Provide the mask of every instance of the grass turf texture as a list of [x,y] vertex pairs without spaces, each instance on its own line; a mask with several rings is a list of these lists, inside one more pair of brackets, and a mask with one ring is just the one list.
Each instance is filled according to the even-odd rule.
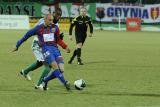
[[[76,59],[72,65],[68,65],[67,62],[72,54],[65,53],[62,49],[62,55],[64,56],[65,64],[65,77],[69,80],[72,85],[72,92],[67,92],[57,79],[50,82],[49,85],[50,90],[46,91],[46,92],[35,90],[34,87],[41,73],[43,68],[40,68],[35,71],[30,73],[33,81],[27,81],[19,76],[18,75],[19,71],[30,64],[35,61],[35,60],[30,48],[31,47],[32,39],[27,40],[19,49],[19,51],[14,53],[10,53],[14,46],[16,42],[26,31],[12,30],[0,30],[0,74],[0,107],[68,107],[134,107],[160,107],[160,41],[160,37],[159,33],[149,32],[123,32],[101,31],[95,31],[95,32],[92,38],[87,38],[82,51],[82,58],[85,65],[82,66],[78,65]],[[86,81],[87,86],[84,90],[80,91],[74,89],[73,84],[74,80],[82,78]],[[64,39],[69,45],[73,53],[75,41],[70,42],[66,34]]]

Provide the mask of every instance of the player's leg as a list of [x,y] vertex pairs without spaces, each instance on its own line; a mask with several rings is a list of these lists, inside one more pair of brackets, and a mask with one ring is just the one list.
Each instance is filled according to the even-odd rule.
[[79,42],[80,43],[77,43],[76,47],[77,45],[77,61],[79,65],[83,65],[81,57],[82,54],[81,53],[83,44],[84,44],[86,37],[86,35],[82,35],[84,36],[81,36],[81,38]]
[[[63,58],[58,57],[63,60],[60,60],[57,62],[61,73],[64,73],[64,63]],[[68,91],[69,89],[70,91],[70,84],[67,80],[64,85]]]
[[75,49],[72,56],[68,62],[68,64],[72,64],[72,62],[76,56],[77,54],[77,49]]
[[45,65],[44,64],[44,68],[42,73],[38,81],[36,86],[35,87],[36,90],[40,85],[41,84],[42,84],[44,77],[46,77],[50,71],[51,69],[49,66]]
[[64,73],[64,63],[59,63],[58,65],[61,73]]
[[29,72],[33,71],[38,68],[42,66],[44,61],[44,58],[40,47],[36,46],[38,47],[32,47],[32,51],[34,55],[37,60],[37,61],[33,63],[26,68],[21,71],[20,74],[24,76],[27,80],[31,80],[31,77],[29,76]]
[[43,80],[45,84],[44,85],[44,90],[48,89],[47,88],[47,85],[49,81],[56,77],[56,79],[57,77],[60,81],[66,88],[68,91],[70,88],[70,83],[69,85],[68,81],[66,81],[63,75],[60,71],[59,69],[56,61],[53,61],[51,64],[51,65],[54,70],[45,78],[43,79],[45,80]]
[[56,61],[61,72],[62,74],[64,71],[64,62],[63,57],[62,57],[60,52],[57,52],[56,57]]
[[[51,67],[50,67],[46,65],[45,65],[44,69],[40,77],[36,86],[35,85],[35,89],[41,88],[40,85],[41,84],[42,84],[44,77],[46,77],[51,69]],[[58,66],[59,68],[61,73],[65,72],[64,71],[64,62],[62,56],[59,56],[56,60],[57,64],[58,62]],[[53,77],[49,79],[51,80],[47,80],[49,81],[56,78],[57,77],[51,76]]]
[[79,43],[75,46],[77,46],[77,61],[79,65],[83,65],[81,58],[81,55],[82,43]]
[[37,59],[37,61],[33,63],[26,68],[21,70],[20,73],[20,74],[26,78],[27,80],[31,80],[31,78],[28,73],[35,70],[36,69],[42,66],[43,64],[43,62],[42,61],[38,61]]
[[77,49],[77,44],[82,43],[82,39],[81,35],[77,34],[75,35],[76,43],[76,47],[74,51],[72,56],[68,62],[68,64],[72,64],[72,63],[74,59],[74,58],[78,55],[76,54],[80,52],[78,48],[80,47],[79,45]]
[[[61,56],[60,52],[57,48],[56,50],[55,48],[54,53],[52,52],[45,58],[47,59],[45,59],[48,64],[52,67],[53,71],[45,78],[44,78],[43,82],[44,80],[44,90],[48,89],[47,88],[47,85],[49,81],[56,77],[57,78],[59,79],[62,84],[64,84],[64,85],[68,91],[70,89],[70,85],[65,79],[63,75],[60,70],[58,65],[56,59],[58,59],[58,56]],[[63,58],[60,58],[59,60],[60,62],[62,61],[60,59],[62,59]],[[51,52],[53,50],[52,48]]]
[[23,69],[25,75],[26,75],[30,72],[33,71],[38,68],[42,66],[43,64],[43,62],[42,61],[38,61],[37,59],[37,61],[28,66],[27,68]]

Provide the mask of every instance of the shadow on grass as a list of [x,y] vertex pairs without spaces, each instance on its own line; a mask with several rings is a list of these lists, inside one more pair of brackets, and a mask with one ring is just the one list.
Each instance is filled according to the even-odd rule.
[[[86,88],[89,87],[86,91],[79,93],[82,94],[90,95],[93,96],[91,95],[100,96],[126,96],[135,97],[133,96],[138,97],[160,97],[160,94],[158,93],[152,93],[148,92],[150,93],[144,92],[133,92],[121,91],[121,92],[117,90],[118,91],[108,91],[106,90],[105,92],[103,88],[101,92],[100,90],[102,89],[96,90],[98,91],[94,90],[95,91],[91,90],[87,90],[90,88],[94,89],[92,88],[96,86],[94,85],[92,84],[88,84]],[[103,84],[96,84],[97,87],[99,85],[105,85]]]
[[[51,87],[49,87],[49,90],[45,91],[40,89],[36,89],[33,87],[25,87],[27,88],[23,87],[19,87],[5,88],[7,89],[3,88],[0,88],[0,96],[3,95],[11,95],[20,94],[20,96],[22,92],[24,95],[29,94],[37,94],[41,93],[48,94],[46,93],[50,94],[52,93],[56,94],[54,93],[59,94],[65,95],[63,94],[68,94],[72,91],[67,91],[64,86],[59,85],[55,85]],[[71,85],[71,89],[74,90],[75,90],[73,85],[72,87]]]
[[37,94],[41,93],[48,94],[46,93],[50,94],[52,93],[55,94],[72,94],[70,93],[74,94],[78,94],[92,96],[115,96],[119,97],[117,96],[123,96],[138,97],[155,97],[159,98],[160,96],[160,94],[150,93],[140,93],[124,92],[94,92],[82,90],[80,91],[73,88],[71,92],[67,92],[66,90],[59,89],[61,90],[54,89],[54,90],[52,89],[48,91],[33,90],[29,90],[25,89],[27,90],[22,89],[16,90],[12,89],[8,90],[0,90],[0,95],[7,95],[18,94],[23,93],[24,95],[27,94]]
[[85,64],[95,64],[108,63],[115,63],[117,61],[87,61],[89,62],[85,62]]
[[[86,88],[86,89],[80,91],[75,89],[73,85],[71,86],[71,90],[70,92],[66,91],[66,90],[63,86],[55,85],[52,87],[48,87],[51,88],[47,91],[37,90],[34,89],[34,87],[25,88],[23,87],[15,87],[4,89],[5,88],[0,88],[0,95],[10,95],[23,93],[24,94],[40,94],[38,93],[48,94],[46,93],[50,94],[52,93],[61,95],[68,94],[78,94],[90,96],[115,96],[119,97],[117,96],[122,96],[139,97],[155,97],[159,98],[160,96],[160,94],[154,93],[149,93],[145,92],[147,93],[141,92],[128,92],[122,91],[124,92],[112,91],[104,91],[104,90],[103,88],[101,92],[101,89],[97,90],[98,91],[94,90],[93,91],[93,87],[96,87],[92,84],[88,84]],[[96,84],[99,85],[105,85],[103,84]],[[92,90],[89,89],[92,88]]]
[[130,92],[90,92],[88,91],[80,94],[93,95],[106,96],[118,96],[116,97],[121,96],[126,96],[135,97],[133,96],[138,97],[158,97],[159,99],[160,95],[160,94],[150,93],[136,93],[132,92],[134,93]]
[[144,97],[160,97],[160,94],[148,93],[130,93],[126,92],[122,92],[120,93],[109,93],[106,95],[117,96],[131,96]]

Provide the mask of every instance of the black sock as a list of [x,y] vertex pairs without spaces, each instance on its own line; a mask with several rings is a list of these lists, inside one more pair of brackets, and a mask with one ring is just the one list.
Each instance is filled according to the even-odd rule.
[[74,58],[77,54],[77,49],[75,49],[73,55]]
[[77,54],[77,49],[75,49],[71,58],[71,60],[73,60]]
[[77,59],[80,60],[81,54],[81,48],[77,48]]

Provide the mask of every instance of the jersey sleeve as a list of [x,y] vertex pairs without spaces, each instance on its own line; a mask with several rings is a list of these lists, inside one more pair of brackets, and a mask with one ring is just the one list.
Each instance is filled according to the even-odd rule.
[[68,48],[67,47],[67,45],[63,40],[59,39],[57,43],[57,44],[63,48],[64,49]]
[[70,25],[69,31],[69,35],[73,35],[72,34],[73,27],[74,27],[77,20],[78,19],[74,18]]
[[36,34],[36,29],[37,31],[38,26],[37,26],[33,28],[28,31],[21,39],[17,41],[16,46],[18,49],[20,47],[22,43],[32,36]]
[[60,38],[60,31],[57,25],[56,35],[57,37],[57,44],[63,48],[64,49],[68,48],[67,47],[67,44],[62,40]]
[[90,18],[89,17],[89,22],[88,22],[90,30],[90,33],[93,33],[93,25]]

